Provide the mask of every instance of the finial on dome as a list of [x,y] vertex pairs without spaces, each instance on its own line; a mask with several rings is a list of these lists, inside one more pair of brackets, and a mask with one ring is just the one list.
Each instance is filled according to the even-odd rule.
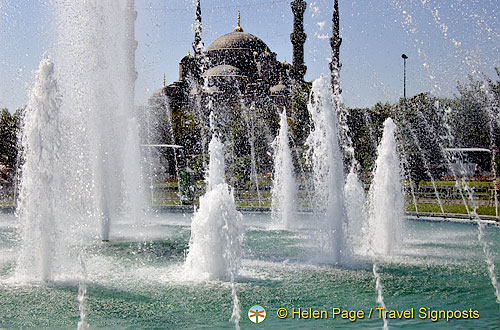
[[285,56],[283,64],[287,64],[286,58]]
[[166,87],[166,77],[164,73],[163,78],[163,87]]
[[241,26],[240,25],[240,11],[238,11],[237,24],[237,25],[234,30],[234,32],[244,32]]

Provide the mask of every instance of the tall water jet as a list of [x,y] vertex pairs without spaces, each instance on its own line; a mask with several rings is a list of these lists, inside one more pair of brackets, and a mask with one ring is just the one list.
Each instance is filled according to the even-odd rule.
[[66,163],[69,169],[67,181],[75,202],[81,200],[79,213],[101,219],[101,239],[109,240],[111,220],[130,210],[131,205],[140,203],[142,190],[136,183],[140,181],[141,171],[138,152],[138,137],[129,123],[134,117],[134,84],[136,77],[134,66],[134,54],[137,43],[134,39],[134,22],[136,15],[133,0],[125,0],[110,2],[93,1],[76,3],[68,0],[59,0],[54,2],[56,9],[58,63],[61,63],[61,88],[65,97],[63,104],[64,120],[68,126],[68,132],[64,144]]
[[403,226],[404,202],[400,164],[395,136],[396,126],[390,117],[384,123],[384,129],[382,139],[378,148],[378,154],[374,176],[370,191],[370,197],[369,224],[371,247],[374,252],[380,254],[388,254],[394,251],[401,242]]
[[[248,140],[250,148],[250,170],[251,168],[250,176],[253,181],[253,186],[252,190],[256,191],[259,208],[261,205],[261,196],[259,186],[257,163],[256,143],[255,124],[256,119],[255,116],[255,105],[253,102],[249,108],[245,107],[247,109],[245,119],[248,130]],[[243,101],[240,103],[244,104]]]
[[319,216],[319,220],[316,224],[320,256],[326,262],[336,263],[347,262],[349,252],[344,240],[344,236],[347,217],[345,208],[344,181],[342,155],[339,144],[338,124],[333,101],[332,90],[323,76],[313,82],[310,102],[308,108],[314,128],[308,137],[306,142],[310,149],[309,159],[314,175],[314,179],[315,209]]
[[293,169],[293,163],[291,151],[289,143],[289,132],[286,112],[285,108],[280,116],[280,128],[277,137],[273,143],[274,155],[274,171],[272,191],[272,219],[274,227],[285,229],[290,228],[296,210],[297,196],[297,191],[296,182]]
[[123,45],[124,51],[122,69],[124,73],[124,82],[119,91],[120,95],[126,99],[122,111],[124,112],[127,123],[127,134],[124,149],[125,151],[123,169],[123,179],[125,192],[123,202],[124,206],[122,211],[126,212],[133,221],[137,222],[144,213],[144,209],[147,204],[145,187],[142,174],[143,170],[141,164],[141,154],[139,138],[140,127],[135,112],[135,84],[137,77],[137,73],[135,69],[135,54],[138,43],[135,39],[135,22],[137,17],[137,13],[134,0],[127,0],[123,11],[124,25],[122,29]]
[[53,270],[56,260],[57,242],[61,235],[59,231],[61,227],[58,201],[61,187],[60,180],[59,152],[61,143],[60,138],[60,123],[59,116],[61,101],[61,97],[54,73],[54,64],[46,54],[40,63],[39,68],[35,75],[35,84],[30,96],[28,105],[25,111],[23,130],[21,141],[24,161],[22,166],[21,183],[17,214],[20,221],[21,237],[21,247],[15,276],[22,281],[39,281],[44,282],[53,280]]
[[[217,279],[230,281],[233,306],[231,320],[235,325],[236,329],[239,329],[240,311],[239,301],[236,293],[235,280],[239,269],[242,250],[243,235],[242,214],[236,210],[234,199],[234,191],[225,181],[224,146],[215,132],[213,132],[209,147],[210,158],[208,171],[206,177],[206,192],[199,200],[200,205],[193,217],[191,225],[191,236],[189,244],[189,251],[184,265],[188,276],[194,279],[211,280]],[[214,131],[213,113],[210,118],[212,131]]]
[[124,167],[123,172],[125,180],[124,181],[124,199],[125,203],[123,210],[125,213],[125,217],[129,218],[131,222],[138,222],[144,213],[144,208],[148,203],[146,198],[144,181],[142,175],[142,169],[139,163],[139,161],[141,154],[140,146],[138,142],[139,132],[139,125],[135,117],[128,120],[128,132],[126,142],[125,140],[126,146],[124,157]]
[[237,211],[232,190],[225,181],[224,146],[218,137],[214,134],[209,144],[209,153],[210,157],[207,178],[206,193],[200,197],[200,205],[193,217],[191,227],[191,236],[189,244],[189,251],[185,264],[187,272],[197,278],[209,280],[217,279],[233,281],[238,272],[241,253],[241,246],[243,238],[242,215]]
[[366,220],[365,203],[365,193],[361,183],[358,177],[358,167],[360,166],[355,156],[355,152],[352,140],[350,134],[350,129],[348,125],[348,110],[343,104],[341,95],[342,91],[340,83],[340,70],[342,66],[340,59],[340,47],[342,43],[342,39],[340,36],[340,15],[339,11],[338,0],[335,0],[333,5],[332,26],[332,34],[330,41],[331,56],[329,65],[330,71],[330,82],[333,93],[333,102],[338,119],[340,143],[346,158],[346,163],[349,162],[351,168],[344,187],[346,204],[347,220],[347,233],[346,237],[351,248],[359,247],[362,234],[361,231],[363,225]]
[[367,218],[366,208],[365,206],[366,202],[365,191],[355,171],[354,167],[352,167],[347,177],[345,185],[345,190],[346,210],[348,222],[347,225],[347,235],[351,248],[353,251],[357,248],[363,246],[363,239],[365,235],[365,231]]

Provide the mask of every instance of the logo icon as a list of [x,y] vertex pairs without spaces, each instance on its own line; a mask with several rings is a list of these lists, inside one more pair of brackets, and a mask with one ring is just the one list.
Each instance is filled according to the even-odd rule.
[[267,315],[266,311],[262,306],[258,305],[251,306],[248,312],[248,318],[252,323],[257,324],[261,323],[266,319],[266,315]]

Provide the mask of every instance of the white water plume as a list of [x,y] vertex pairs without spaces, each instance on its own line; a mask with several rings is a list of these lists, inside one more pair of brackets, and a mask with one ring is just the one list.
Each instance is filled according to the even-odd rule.
[[[226,280],[231,282],[231,293],[233,304],[232,315],[230,321],[235,324],[236,329],[240,329],[239,324],[241,316],[239,300],[236,291],[235,279],[239,270],[243,237],[242,214],[236,210],[233,189],[228,186],[225,180],[224,146],[214,132],[209,145],[210,160],[207,175],[206,194],[200,197],[200,205],[193,217],[191,225],[191,236],[189,244],[189,250],[185,264],[186,275],[191,279],[200,280]],[[211,125],[213,130],[213,116],[211,116]]]
[[258,203],[259,207],[262,205],[260,192],[259,185],[257,166],[257,155],[255,147],[256,138],[255,133],[255,104],[252,104],[245,117],[245,119],[248,129],[248,139],[250,147],[251,172],[250,176],[254,183],[255,190],[257,194]]
[[236,286],[234,282],[234,278],[232,278],[231,281],[231,292],[233,304],[233,308],[232,313],[230,320],[231,322],[235,324],[235,328],[236,330],[240,330],[239,321],[240,323],[241,315],[241,310],[239,301],[236,290]]
[[17,211],[17,215],[20,221],[21,237],[21,247],[15,276],[22,281],[48,281],[53,280],[53,272],[56,262],[61,236],[62,225],[60,212],[61,208],[59,196],[61,189],[59,156],[61,141],[59,111],[60,113],[61,97],[54,71],[54,65],[51,59],[45,55],[35,75],[35,84],[30,96],[28,105],[25,111],[21,142],[24,162],[22,166],[21,186]]
[[345,243],[344,236],[347,219],[345,204],[342,154],[339,144],[339,131],[332,91],[328,82],[323,76],[313,82],[310,102],[308,108],[314,128],[312,130],[306,142],[310,149],[309,159],[314,175],[314,207],[319,219],[315,226],[318,242],[319,261],[333,263],[347,263],[350,254]]
[[[124,170],[124,184],[123,188],[125,192],[125,204],[123,210],[125,213],[125,217],[129,218],[131,223],[139,223],[145,212],[145,207],[148,203],[146,198],[144,180],[141,169],[138,162],[141,156],[141,152],[138,139],[139,135],[139,125],[135,117],[128,120],[128,133],[126,143],[127,147],[125,150],[124,159],[125,163]],[[134,166],[135,163],[138,167]]]
[[273,143],[274,155],[274,168],[272,194],[272,221],[274,227],[284,229],[290,228],[293,220],[296,209],[297,197],[297,190],[293,167],[293,163],[291,151],[289,143],[288,128],[286,109],[280,114],[280,128],[277,137]]
[[54,0],[57,38],[57,60],[60,65],[61,89],[65,97],[62,105],[64,123],[66,128],[63,157],[67,168],[67,184],[76,213],[85,215],[87,218],[82,218],[83,225],[88,225],[88,215],[101,221],[101,238],[108,241],[113,220],[131,209],[136,213],[142,209],[142,185],[137,186],[141,179],[140,158],[138,152],[139,141],[137,132],[130,122],[134,117],[134,87],[136,76],[134,65],[136,42],[134,38],[134,23],[136,15],[133,0],[124,0],[109,2],[93,1],[77,2],[66,0]]
[[206,193],[200,197],[200,205],[193,217],[191,227],[191,236],[189,244],[189,251],[185,263],[187,274],[194,279],[209,280],[217,279],[224,280],[234,280],[238,272],[241,253],[241,246],[243,238],[242,215],[237,211],[232,190],[225,182],[224,147],[218,137],[214,135],[209,145],[210,162],[207,177]]
[[381,142],[378,148],[378,154],[374,176],[370,191],[369,229],[371,237],[372,248],[375,253],[382,254],[388,254],[394,251],[401,242],[403,227],[404,205],[404,197],[402,187],[402,180],[400,166],[400,161],[397,152],[397,147],[395,138],[396,126],[390,117],[384,123],[384,130]]
[[349,174],[348,174],[345,185],[345,194],[347,218],[348,219],[347,228],[347,236],[350,244],[353,251],[357,249],[363,245],[363,241],[365,237],[365,231],[367,219],[365,191],[352,166]]

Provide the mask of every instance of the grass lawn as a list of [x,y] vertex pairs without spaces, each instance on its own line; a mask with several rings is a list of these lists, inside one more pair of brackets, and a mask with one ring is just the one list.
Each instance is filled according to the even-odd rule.
[[[489,181],[467,180],[466,181],[470,187],[493,187],[493,181]],[[446,181],[442,180],[435,180],[436,186],[455,186],[456,182],[453,180]],[[421,185],[433,186],[431,181],[421,181],[420,184]],[[461,182],[460,179],[459,182]]]
[[236,201],[236,205],[242,207],[266,207],[270,208],[271,206],[271,202],[267,200],[265,200],[261,201],[260,206],[258,200],[256,201]]
[[[251,201],[237,201],[235,202],[237,206],[242,207],[267,207],[271,208],[271,202],[266,200],[262,201],[261,202],[260,206],[259,206],[259,202],[257,200],[253,200]],[[170,206],[181,205],[179,201],[180,200],[167,200],[163,201],[156,201],[154,205],[155,206]],[[193,203],[193,205],[198,205],[199,203],[196,199]]]
[[[468,214],[464,205],[450,205],[444,204],[443,207],[445,213]],[[421,212],[437,213],[440,214],[441,210],[438,204],[418,204],[418,211]],[[495,216],[496,212],[495,207],[487,206],[479,206],[476,212],[480,215],[484,215]],[[411,212],[415,212],[415,207],[412,203],[406,206],[406,210]]]

